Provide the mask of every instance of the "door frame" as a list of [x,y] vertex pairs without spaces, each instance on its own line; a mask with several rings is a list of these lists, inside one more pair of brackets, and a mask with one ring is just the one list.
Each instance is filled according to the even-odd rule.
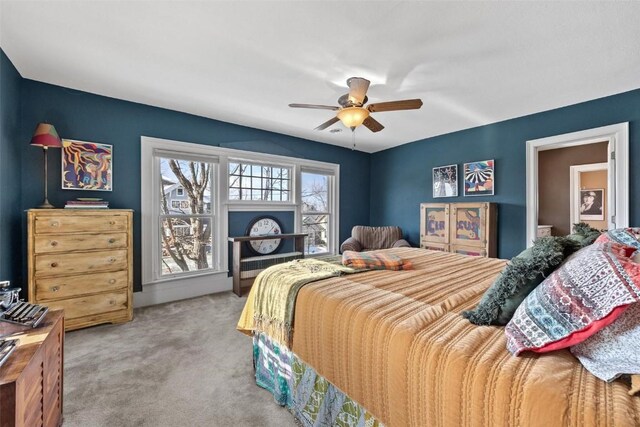
[[[581,183],[580,174],[584,172],[590,172],[606,170],[609,177],[608,166],[610,165],[606,162],[603,163],[598,163],[578,165],[574,165],[570,166],[570,224],[579,223],[579,207],[581,203],[579,187],[581,189]],[[605,219],[608,224],[608,228],[612,228],[615,224],[611,222],[611,215],[609,215],[609,205],[613,205],[613,201],[607,187],[606,196],[607,215]]]
[[538,210],[538,152],[548,150],[589,144],[608,141],[609,190],[608,201],[610,211],[608,221],[617,228],[628,227],[629,215],[629,163],[628,156],[629,134],[629,122],[624,122],[611,125],[527,141],[526,148],[526,247],[532,246],[537,234]]

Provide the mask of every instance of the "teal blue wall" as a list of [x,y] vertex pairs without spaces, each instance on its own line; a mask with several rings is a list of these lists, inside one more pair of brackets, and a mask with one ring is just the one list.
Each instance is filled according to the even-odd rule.
[[[640,225],[640,198],[635,197],[635,192],[639,188],[640,174],[636,171],[640,164],[640,89],[629,92],[493,124],[422,140],[373,154],[371,158],[371,212],[370,221],[372,225],[392,224],[401,226],[414,247],[419,244],[419,203],[424,202],[458,202],[489,201],[499,203],[498,254],[500,258],[510,258],[526,247],[526,182],[526,141],[539,138],[624,122],[630,122],[629,162],[630,166],[630,225]],[[432,199],[432,167],[458,163],[460,182],[464,162],[495,159],[495,196],[462,197],[462,185],[459,181],[459,197]]]
[[169,110],[96,95],[25,79],[22,82],[22,124],[19,143],[22,159],[22,194],[21,209],[31,208],[41,203],[43,171],[40,159],[41,151],[27,144],[36,123],[46,120],[54,125],[62,138],[113,144],[113,192],[85,192],[60,189],[60,153],[50,149],[49,166],[49,199],[56,207],[62,207],[67,200],[79,197],[101,197],[109,201],[112,208],[131,208],[135,210],[134,223],[135,291],[140,289],[140,137],[148,136],[195,143],[337,163],[341,168],[340,191],[340,240],[347,238],[353,225],[367,223],[369,219],[369,155],[362,152],[241,126]]
[[22,282],[21,260],[23,256],[21,229],[21,216],[20,205],[21,189],[20,169],[21,143],[28,144],[28,140],[20,140],[20,119],[21,77],[9,59],[1,49],[0,52],[0,280],[10,280],[18,287]]

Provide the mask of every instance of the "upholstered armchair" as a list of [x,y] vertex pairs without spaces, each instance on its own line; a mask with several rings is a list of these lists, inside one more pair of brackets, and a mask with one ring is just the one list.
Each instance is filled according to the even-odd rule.
[[383,249],[399,247],[411,247],[409,243],[403,239],[403,234],[401,228],[396,226],[383,226],[379,227],[361,226],[353,226],[351,237],[344,241],[340,248],[341,253],[347,250],[360,252],[370,250]]

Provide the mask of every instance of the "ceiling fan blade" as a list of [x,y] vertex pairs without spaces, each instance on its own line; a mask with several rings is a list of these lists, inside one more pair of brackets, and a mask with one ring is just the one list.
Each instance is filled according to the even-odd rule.
[[363,121],[363,125],[365,126],[373,132],[378,132],[384,129],[384,126],[376,120],[369,116]]
[[297,108],[319,109],[331,110],[334,111],[339,110],[340,107],[336,106],[319,105],[315,104],[303,104],[293,103],[288,105],[290,106],[288,107]]
[[325,129],[331,126],[340,120],[336,117],[334,117],[329,120],[323,123],[314,129],[320,131]]
[[405,110],[418,109],[424,104],[420,99],[408,99],[410,100],[405,100],[385,102],[371,104],[366,108],[371,112],[379,112],[390,111]]
[[358,77],[352,77],[347,80],[347,84],[350,89],[349,94],[349,99],[353,104],[362,105],[364,104],[366,93],[370,85],[370,81],[366,79]]

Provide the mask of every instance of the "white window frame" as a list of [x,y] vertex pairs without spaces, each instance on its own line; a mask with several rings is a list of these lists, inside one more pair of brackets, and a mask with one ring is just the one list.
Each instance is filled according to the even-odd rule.
[[184,196],[184,189],[181,187],[177,187],[176,190],[176,195],[179,196]]
[[[143,292],[134,295],[134,306],[144,306],[193,297],[232,289],[232,280],[228,275],[228,212],[241,211],[288,211],[294,213],[294,232],[300,232],[302,228],[302,212],[300,190],[301,171],[319,173],[331,176],[330,196],[332,211],[330,215],[329,234],[329,254],[336,254],[339,246],[339,188],[340,166],[337,164],[278,155],[261,153],[141,136],[141,202],[142,278]],[[154,246],[159,239],[159,226],[154,225],[153,213],[160,205],[154,206],[154,194],[160,195],[159,168],[159,162],[153,162],[154,155],[157,151],[165,153],[174,153],[178,159],[190,154],[199,157],[206,157],[211,162],[216,163],[212,203],[212,210],[216,219],[212,249],[217,259],[213,261],[218,266],[216,271],[194,272],[189,277],[157,279],[154,275],[153,259],[157,253]],[[229,161],[257,163],[283,167],[290,167],[291,175],[290,202],[274,201],[228,200],[229,176],[228,165]]]
[[[298,200],[300,200],[299,218],[300,224],[300,230],[302,230],[302,220],[305,215],[311,216],[314,215],[327,215],[329,218],[328,225],[328,236],[329,240],[327,248],[327,252],[323,252],[314,254],[305,254],[305,256],[319,256],[337,253],[337,245],[338,233],[333,231],[333,217],[336,213],[333,207],[337,200],[336,196],[337,192],[335,187],[336,183],[336,178],[332,171],[324,170],[316,168],[302,167],[300,169],[298,191]],[[329,210],[326,212],[304,212],[302,208],[302,190],[301,179],[302,173],[307,173],[327,176],[328,178],[327,186],[328,194],[328,198],[327,202]]]
[[[289,201],[281,201],[273,200],[269,201],[261,200],[257,200],[237,199],[231,200],[227,197],[229,204],[248,204],[259,203],[279,205],[292,205],[294,199],[293,182],[295,180],[294,173],[295,165],[281,163],[277,164],[269,162],[261,162],[257,160],[253,160],[241,159],[233,157],[228,157],[227,162],[227,179],[230,180],[230,174],[228,168],[228,163],[233,163],[255,165],[270,167],[285,168],[289,169],[289,190],[288,188],[289,196]],[[227,189],[230,190],[230,181]]]

